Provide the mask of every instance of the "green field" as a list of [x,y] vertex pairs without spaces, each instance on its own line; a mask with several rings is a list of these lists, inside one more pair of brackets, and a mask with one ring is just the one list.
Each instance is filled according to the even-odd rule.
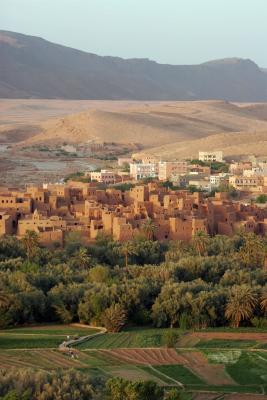
[[247,340],[234,340],[212,339],[210,340],[200,340],[197,344],[196,342],[195,347],[204,349],[207,348],[212,348],[216,349],[217,348],[224,349],[228,349],[251,348],[257,345],[257,341]]
[[22,327],[10,329],[0,330],[0,334],[24,334],[39,335],[37,334],[46,335],[58,335],[62,336],[67,335],[75,335],[84,336],[98,332],[98,330],[93,328],[82,327],[69,325],[41,325],[35,326]]
[[157,366],[153,368],[167,376],[180,382],[185,385],[191,385],[204,384],[203,380],[202,380],[197,376],[194,374],[187,368],[182,365],[160,365],[162,366]]
[[17,328],[16,329],[0,330],[0,349],[22,349],[45,348],[57,348],[63,341],[67,339],[67,336],[80,336],[78,337],[90,335],[99,331],[95,329],[76,327],[68,325],[47,325],[45,326],[40,326]]
[[7,336],[0,334],[0,349],[17,349],[48,348],[55,348],[59,346],[62,342],[66,336],[60,336],[38,335],[12,335],[10,334]]
[[262,384],[267,384],[267,353],[263,352],[246,352],[244,351],[236,363],[227,365],[226,369],[228,373],[239,385]]
[[[180,334],[177,353],[181,358],[190,352],[191,356],[187,358],[187,362],[179,361],[173,365],[166,365],[165,355],[170,351],[166,348],[166,333],[169,329],[130,329],[114,334],[107,334],[93,338],[84,343],[77,345],[77,357],[73,360],[68,353],[62,353],[58,351],[58,345],[66,340],[67,336],[85,336],[96,333],[96,329],[85,328],[68,325],[42,325],[38,326],[25,327],[0,331],[0,365],[4,368],[14,367],[19,368],[50,369],[75,368],[93,377],[101,377],[105,379],[112,377],[120,377],[131,380],[153,380],[162,386],[179,388],[179,382],[184,385],[184,394],[201,391],[223,393],[267,393],[267,357],[266,344],[257,340],[197,339],[193,336],[185,335],[177,329],[175,333]],[[200,370],[195,368],[194,362],[202,368],[201,357],[209,368],[213,364],[221,367],[216,367],[219,374],[226,373],[233,384],[217,385],[211,385],[212,381],[205,375],[198,376]],[[120,358],[120,353],[113,351],[120,348],[123,354],[127,348],[140,356],[139,348],[147,354],[157,348],[158,353],[153,352],[153,357],[158,357],[159,363],[151,365],[139,365],[131,360]],[[161,364],[160,353],[163,357]],[[200,357],[194,357],[195,353]]]
[[[157,347],[161,347],[165,345],[165,335],[168,330],[166,329],[150,329],[139,329],[126,331],[112,334],[108,334],[94,338],[87,342],[81,344],[77,347],[81,350],[88,349],[102,349],[125,348],[142,348]],[[172,329],[178,334],[181,332],[177,329]]]

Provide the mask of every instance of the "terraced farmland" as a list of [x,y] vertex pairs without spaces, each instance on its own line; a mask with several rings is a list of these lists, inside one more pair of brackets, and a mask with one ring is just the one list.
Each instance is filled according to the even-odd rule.
[[37,350],[5,350],[1,351],[0,358],[0,362],[1,368],[8,368],[12,367],[21,368],[38,368],[50,370],[53,369],[59,369],[80,368],[85,365],[77,359],[72,359],[67,355],[56,350],[45,349],[41,350],[39,349]]
[[[91,349],[107,349],[130,348],[152,348],[161,347],[165,345],[164,340],[164,336],[167,330],[168,329],[138,329],[136,330],[131,330],[118,333],[110,334],[93,338],[93,339],[79,345],[78,347],[80,350]],[[179,335],[180,331],[174,329]]]
[[57,348],[59,344],[66,340],[67,336],[84,336],[96,333],[99,330],[93,329],[80,327],[68,325],[48,325],[46,326],[40,326],[20,328],[0,331],[0,349],[16,349],[49,348]]
[[[51,370],[75,368],[93,377],[99,377],[106,379],[113,377],[121,377],[135,382],[141,379],[152,380],[165,387],[175,386],[185,394],[192,398],[190,393],[194,393],[193,398],[198,400],[217,398],[223,394],[224,399],[237,400],[253,399],[253,394],[258,394],[256,398],[260,400],[267,399],[267,369],[266,333],[236,334],[232,332],[224,337],[224,332],[197,332],[181,335],[176,348],[167,348],[165,342],[166,329],[133,329],[116,334],[110,334],[94,337],[86,342],[78,345],[73,350],[73,355],[68,351],[59,351],[58,344],[63,342],[69,336],[85,336],[96,333],[97,329],[89,329],[81,326],[63,325],[49,325],[43,326],[30,327],[0,331],[0,364],[2,368],[26,368]],[[216,393],[216,397],[209,397],[212,392]],[[204,392],[207,397],[201,397],[200,392]]]

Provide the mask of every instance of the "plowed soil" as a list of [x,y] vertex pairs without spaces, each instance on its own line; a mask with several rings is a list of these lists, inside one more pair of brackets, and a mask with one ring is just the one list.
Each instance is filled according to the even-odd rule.
[[0,355],[0,368],[21,367],[27,367],[32,368],[36,367],[48,369],[65,368],[78,368],[84,366],[79,360],[75,359],[71,359],[69,355],[66,355],[55,350],[17,350],[15,351],[2,351]]
[[178,364],[183,365],[199,376],[209,384],[218,385],[236,384],[225,372],[223,365],[209,364],[207,359],[199,352],[188,352],[178,353],[173,349],[160,348],[162,349],[124,349],[102,350],[100,352],[110,355],[130,364],[139,365],[176,365]]
[[200,339],[208,340],[212,339],[233,340],[254,340],[258,341],[267,342],[267,333],[261,333],[245,332],[247,333],[237,332],[194,332],[187,336],[192,337]]

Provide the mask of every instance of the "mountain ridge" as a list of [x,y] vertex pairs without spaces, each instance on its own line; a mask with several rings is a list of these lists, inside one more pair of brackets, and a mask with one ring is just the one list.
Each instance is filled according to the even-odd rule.
[[208,99],[247,102],[267,101],[267,77],[266,70],[262,69],[250,59],[234,58],[226,58],[219,60],[214,60],[195,65],[181,65],[161,64],[146,58],[139,59],[135,58],[124,59],[119,57],[102,56],[54,43],[39,37],[0,30],[0,98],[39,98],[119,100],[210,100]]

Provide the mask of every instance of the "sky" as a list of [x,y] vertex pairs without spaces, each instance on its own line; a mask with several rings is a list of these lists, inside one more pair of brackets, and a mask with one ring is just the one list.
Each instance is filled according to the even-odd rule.
[[262,67],[267,67],[267,0],[0,0],[0,29],[13,31],[42,37],[50,41],[58,43],[100,55],[108,55],[126,58],[148,58],[161,63],[178,64],[196,64],[210,60],[228,57],[250,58]]

